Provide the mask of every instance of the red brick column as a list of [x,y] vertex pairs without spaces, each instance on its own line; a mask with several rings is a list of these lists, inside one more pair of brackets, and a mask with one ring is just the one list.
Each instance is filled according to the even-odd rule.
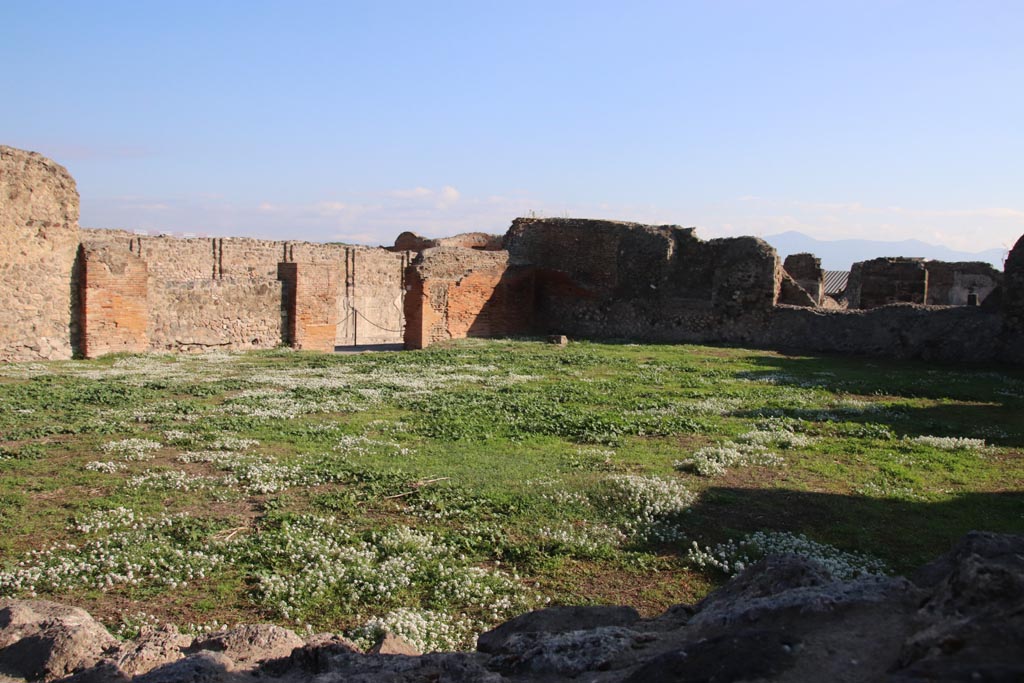
[[284,282],[284,304],[287,320],[287,340],[294,349],[334,352],[338,318],[339,274],[335,264],[287,262],[278,264],[278,279]]
[[125,352],[146,352],[149,348],[147,329],[149,320],[148,297],[148,271],[146,263],[133,254],[112,246],[82,245],[81,255],[83,270],[79,284],[82,351],[87,358],[94,358],[108,353]]

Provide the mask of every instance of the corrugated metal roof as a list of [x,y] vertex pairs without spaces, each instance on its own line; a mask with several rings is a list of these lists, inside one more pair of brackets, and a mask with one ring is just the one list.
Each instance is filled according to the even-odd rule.
[[846,288],[850,272],[848,271],[830,271],[826,270],[824,273],[824,290],[826,294],[834,295],[841,294]]

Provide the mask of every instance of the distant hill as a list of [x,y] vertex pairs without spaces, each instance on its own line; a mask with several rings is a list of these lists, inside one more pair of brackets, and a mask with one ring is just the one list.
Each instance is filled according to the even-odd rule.
[[783,259],[790,254],[808,252],[820,258],[825,270],[849,270],[852,263],[880,257],[905,256],[947,261],[980,261],[990,263],[1002,271],[1006,250],[994,249],[973,253],[957,251],[944,246],[931,244],[917,240],[883,241],[854,239],[836,240],[819,240],[796,231],[789,231],[762,238],[777,250]]

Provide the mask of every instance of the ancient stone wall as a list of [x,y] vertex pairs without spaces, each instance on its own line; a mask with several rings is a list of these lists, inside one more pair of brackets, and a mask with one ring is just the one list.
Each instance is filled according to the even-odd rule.
[[406,231],[402,233],[396,238],[392,251],[412,251],[420,253],[427,249],[443,246],[468,248],[487,251],[497,251],[503,249],[503,236],[479,232],[462,233],[457,235],[439,238],[426,238],[415,233]]
[[36,153],[0,145],[0,283],[0,361],[70,358],[72,354],[71,333],[73,295],[72,273],[79,244],[79,198],[74,180],[64,167]]
[[149,294],[150,311],[148,333],[151,351],[199,351],[212,349],[241,350],[272,348],[282,343],[282,283],[276,280],[254,280],[243,278],[169,280],[151,280]]
[[824,272],[821,267],[820,259],[808,253],[801,253],[788,256],[784,261],[783,268],[801,289],[807,293],[815,306],[820,305],[824,296]]
[[79,319],[81,352],[85,357],[93,358],[110,353],[123,352],[141,353],[149,350],[149,318],[148,271],[145,263],[136,255],[109,244],[87,242],[82,245],[80,252],[81,271],[78,284],[80,300]]
[[1002,309],[1008,326],[1018,330],[1024,331],[1024,236],[1022,236],[1011,251],[1005,263],[1004,277],[1002,291]]
[[[149,288],[162,308],[156,312],[151,330],[153,349],[198,349],[215,346],[235,349],[262,348],[280,343],[280,332],[271,335],[272,330],[280,327],[281,299],[271,303],[272,292],[282,290],[277,283],[279,262],[298,262],[328,265],[335,270],[338,288],[335,340],[336,345],[394,344],[403,342],[404,271],[411,259],[411,253],[348,245],[235,238],[185,238],[137,235],[120,230],[84,230],[91,242],[114,245],[143,259],[150,267]],[[239,319],[241,313],[253,321],[248,325]]]
[[934,305],[964,306],[970,304],[972,293],[978,306],[998,287],[1002,280],[1002,274],[988,263],[980,262],[955,262],[927,261],[925,265],[928,275],[927,304]]
[[868,309],[898,303],[924,304],[927,300],[928,280],[928,271],[923,260],[919,258],[880,258],[856,263],[852,267],[846,291],[846,298],[851,309]]
[[512,263],[537,268],[535,324],[539,332],[595,337],[666,341],[742,341],[755,339],[777,301],[782,274],[774,249],[755,237],[701,241],[690,228],[580,219],[520,219],[515,221],[504,239]]
[[408,291],[405,298],[406,322],[405,348],[422,348],[441,341],[469,337],[495,337],[530,333],[532,329],[532,313],[534,306],[534,268],[509,266],[508,252],[490,252],[454,247],[439,247],[425,251],[414,263],[407,276]]
[[960,362],[1002,360],[1006,349],[1000,338],[1002,323],[1001,317],[976,307],[949,307],[937,309],[916,305],[899,305],[874,308],[870,310],[836,310],[781,306],[776,308],[762,338],[756,341],[758,346],[804,352],[823,352]]

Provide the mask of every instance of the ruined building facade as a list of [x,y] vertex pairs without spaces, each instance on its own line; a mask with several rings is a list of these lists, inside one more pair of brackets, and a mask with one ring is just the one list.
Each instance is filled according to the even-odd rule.
[[433,240],[404,232],[390,248],[233,238],[145,237],[122,231],[79,229],[76,183],[63,167],[37,154],[0,146],[0,360],[54,359],[128,352],[271,348],[280,344],[325,351],[347,345],[398,343],[415,349],[452,338],[551,334],[659,342],[721,342],[786,349],[941,359],[1024,363],[1024,237],[1012,251],[1003,274],[985,264],[883,258],[854,265],[844,294],[829,296],[820,262],[811,255],[793,255],[783,265],[770,245],[754,237],[702,240],[692,228],[577,219],[518,218],[503,237],[475,233]]

